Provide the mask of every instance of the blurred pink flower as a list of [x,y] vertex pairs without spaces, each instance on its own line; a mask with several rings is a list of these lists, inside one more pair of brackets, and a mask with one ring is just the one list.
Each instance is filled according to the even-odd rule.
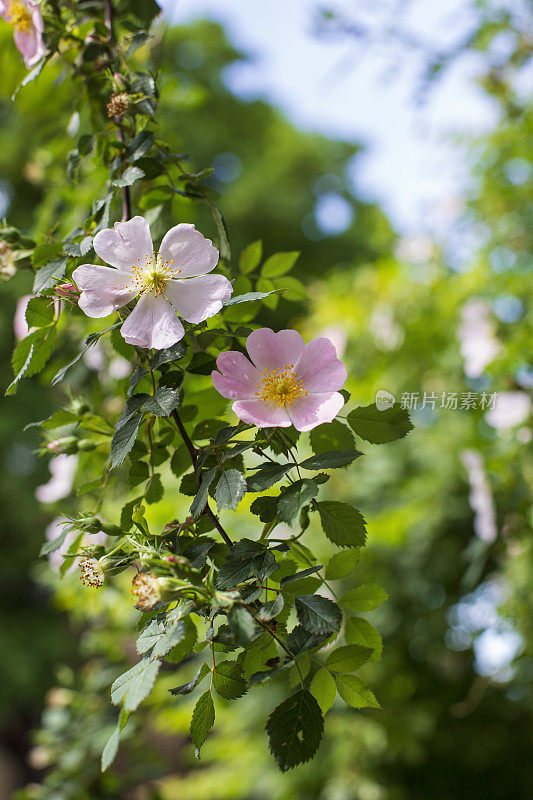
[[14,38],[15,44],[22,55],[27,69],[35,66],[47,51],[42,38],[44,28],[43,21],[38,3],[33,0],[0,0],[0,16],[14,27]]
[[34,295],[24,295],[18,299],[13,320],[13,326],[15,337],[19,340],[25,338],[29,331],[29,328],[26,319],[26,311],[29,301]]
[[531,412],[532,402],[530,397],[526,392],[520,391],[505,392],[498,393],[496,399],[494,407],[485,413],[485,418],[489,425],[498,429],[508,429],[523,423],[527,420]]
[[126,342],[140,347],[161,349],[169,347],[184,337],[184,329],[175,311],[187,321],[196,324],[216,314],[231,295],[233,289],[228,279],[221,275],[207,275],[218,263],[218,250],[192,224],[182,223],[169,230],[163,239],[158,253],[154,253],[148,222],[143,217],[137,216],[129,221],[115,224],[114,229],[101,230],[94,238],[94,249],[99,257],[116,269],[94,265],[83,265],[74,270],[73,277],[82,293],[78,304],[89,317],[97,318],[107,316],[139,295],[139,301],[123,325],[121,331]]
[[217,366],[220,372],[212,371],[212,377],[215,388],[222,396],[238,401],[233,404],[233,410],[242,421],[262,427],[289,427],[292,423],[299,431],[307,431],[325,422],[331,422],[343,406],[345,398],[337,391],[344,385],[347,375],[345,365],[338,359],[334,344],[327,338],[316,338],[306,345],[300,334],[293,330],[283,330],[277,333],[265,327],[249,334],[246,345],[252,364],[241,352],[227,351],[217,357]]

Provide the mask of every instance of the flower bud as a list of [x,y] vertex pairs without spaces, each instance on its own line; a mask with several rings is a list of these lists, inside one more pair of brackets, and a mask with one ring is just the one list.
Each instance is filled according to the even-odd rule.
[[101,562],[93,557],[88,557],[80,559],[79,564],[81,574],[80,579],[84,585],[94,587],[100,587],[103,585],[105,578],[105,573]]
[[61,299],[73,302],[77,302],[80,297],[80,293],[75,284],[71,283],[63,283],[55,286],[55,294]]
[[120,92],[117,94],[113,94],[109,99],[107,103],[107,115],[111,118],[116,117],[121,118],[128,110],[130,106],[130,100],[129,95],[125,92]]
[[124,533],[122,529],[118,526],[114,524],[105,522],[99,522],[99,530],[109,536],[120,536]]
[[79,399],[74,399],[71,404],[71,409],[74,414],[81,416],[89,412],[90,408],[86,402]]
[[78,442],[77,438],[74,436],[67,436],[52,441],[46,444],[46,450],[54,453],[75,454],[78,448],[77,446]]

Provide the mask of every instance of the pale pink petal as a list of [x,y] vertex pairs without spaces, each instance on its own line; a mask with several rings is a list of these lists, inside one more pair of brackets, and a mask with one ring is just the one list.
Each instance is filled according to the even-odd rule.
[[304,349],[304,341],[298,332],[291,330],[282,330],[276,333],[268,328],[261,328],[251,333],[247,338],[246,347],[251,359],[256,366],[261,371],[265,369],[272,370],[291,364],[295,364]]
[[300,431],[308,431],[321,424],[327,422],[331,422],[337,415],[344,404],[344,399],[342,395],[336,392],[332,394],[328,393],[312,394],[298,398],[286,406],[288,414],[295,428]]
[[290,427],[291,422],[286,410],[283,406],[278,407],[272,403],[257,399],[259,400],[246,400],[235,402],[232,407],[235,413],[241,421],[261,427]]
[[197,230],[193,224],[182,223],[169,230],[163,239],[159,251],[159,258],[168,262],[174,261],[170,268],[181,278],[204,275],[212,271],[219,261],[219,253],[210,240],[206,238]]
[[42,40],[40,33],[33,28],[27,33],[15,30],[14,37],[15,44],[23,57],[26,67],[30,68],[36,65],[45,53],[46,49]]
[[227,351],[220,354],[217,359],[217,365],[219,372],[213,370],[212,375],[213,383],[217,391],[224,397],[235,400],[240,399],[253,399],[261,381],[260,373],[243,354],[237,351]]
[[346,368],[341,360],[337,358],[335,346],[329,339],[320,337],[313,340],[306,345],[299,359],[295,364],[294,372],[299,380],[303,381],[304,388],[310,392],[336,392],[343,386],[347,378]]
[[228,279],[220,275],[209,275],[183,280],[172,280],[167,283],[166,290],[166,295],[181,316],[190,323],[198,323],[216,314],[222,308],[223,302],[231,298],[232,286]]
[[137,216],[126,222],[115,223],[114,228],[105,229],[96,234],[93,245],[95,251],[99,257],[107,263],[122,270],[130,271],[132,267],[144,262],[153,255],[153,247],[148,223],[142,216]]
[[75,269],[72,276],[78,287],[82,292],[78,304],[87,316],[94,318],[106,317],[132,300],[136,295],[135,291],[128,290],[127,286],[129,278],[128,274],[111,268],[94,265],[83,265]]
[[130,344],[145,348],[163,349],[171,346],[183,338],[184,334],[184,329],[173,308],[167,300],[161,295],[157,296],[151,293],[144,293],[121,329],[122,337]]

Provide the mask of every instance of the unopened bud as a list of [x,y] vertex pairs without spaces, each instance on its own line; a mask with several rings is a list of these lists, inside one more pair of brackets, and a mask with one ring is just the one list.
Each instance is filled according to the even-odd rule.
[[74,399],[71,404],[71,409],[74,414],[81,416],[89,412],[90,408],[86,402],[79,399]]
[[63,283],[55,286],[55,294],[61,299],[73,302],[77,302],[80,297],[80,293],[75,284],[71,283]]
[[119,536],[123,535],[122,529],[118,526],[114,524],[105,522],[101,522],[99,525],[99,530],[107,535],[112,536]]
[[77,452],[77,438],[73,436],[66,436],[47,443],[46,448],[49,452],[58,453],[73,454]]
[[81,558],[79,562],[80,572],[81,572],[80,579],[84,585],[94,587],[100,587],[103,585],[105,578],[105,574],[104,569],[100,561],[92,557]]
[[116,117],[121,118],[128,110],[130,106],[130,100],[129,95],[125,92],[119,92],[121,93],[111,95],[107,103],[107,115],[111,118]]

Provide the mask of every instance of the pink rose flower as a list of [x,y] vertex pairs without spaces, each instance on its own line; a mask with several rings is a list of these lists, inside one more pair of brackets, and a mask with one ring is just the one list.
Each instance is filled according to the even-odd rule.
[[15,44],[22,55],[27,68],[34,67],[47,52],[42,37],[44,29],[43,21],[38,3],[33,0],[0,0],[0,16],[14,27],[14,38]]
[[169,347],[183,338],[184,328],[175,311],[188,322],[196,324],[216,314],[231,296],[232,288],[228,279],[220,275],[207,275],[218,263],[218,250],[191,224],[182,223],[169,230],[163,239],[158,253],[154,253],[148,222],[143,217],[137,216],[128,221],[115,224],[114,229],[101,230],[94,238],[94,249],[98,256],[114,268],[87,264],[76,268],[72,276],[81,292],[79,307],[90,317],[97,318],[107,316],[139,296],[139,301],[122,326],[121,331],[126,342],[140,347],[161,349]]
[[328,338],[316,338],[306,345],[300,334],[293,330],[283,330],[276,333],[268,328],[262,328],[250,334],[247,339],[246,348],[253,364],[241,352],[227,351],[217,357],[217,366],[220,372],[212,371],[212,377],[215,388],[222,396],[238,401],[232,404],[234,412],[244,422],[262,427],[288,427],[292,424],[299,431],[308,431],[325,422],[331,422],[343,406],[345,398],[337,391],[344,385],[347,375],[345,366],[338,358],[333,344]]

